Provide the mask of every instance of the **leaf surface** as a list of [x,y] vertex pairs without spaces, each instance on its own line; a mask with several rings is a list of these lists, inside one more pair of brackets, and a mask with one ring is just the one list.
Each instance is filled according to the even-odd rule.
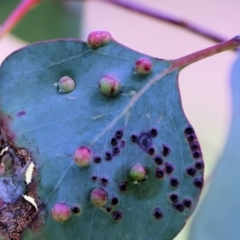
[[[9,119],[2,129],[3,135],[14,142],[14,147],[27,149],[36,167],[36,176],[33,182],[36,186],[37,192],[35,199],[40,198],[38,218],[24,233],[23,239],[87,239],[91,240],[96,239],[158,239],[171,240],[183,227],[196,206],[203,182],[203,165],[201,151],[195,134],[182,109],[178,83],[178,69],[161,78],[157,78],[154,85],[152,79],[158,74],[169,68],[172,62],[149,57],[127,48],[114,41],[96,49],[91,49],[88,45],[77,40],[66,40],[65,39],[34,44],[15,52],[4,61],[0,69],[0,89],[2,118]],[[81,206],[82,213],[78,216],[72,215],[69,220],[61,224],[53,220],[50,213],[52,206],[59,201],[72,206],[77,203]],[[101,163],[92,162],[88,168],[80,168],[73,161],[75,150],[81,146],[87,146],[97,156],[101,156]],[[121,82],[122,88],[120,93],[112,97],[106,97],[99,90],[99,82],[102,77],[109,74],[116,76]],[[107,205],[98,209],[90,201],[90,192],[96,188],[102,188],[108,193]],[[135,62],[142,57],[150,58],[154,68],[150,75],[139,75],[134,71]],[[69,76],[76,81],[76,88],[68,94],[59,93],[57,83],[62,76]],[[141,164],[146,169],[147,175],[145,181],[134,182],[129,176],[129,168],[136,164]],[[111,143],[117,131],[122,131],[123,136],[117,139],[118,152],[114,154],[114,148]],[[124,181],[128,188],[123,192],[118,185]],[[179,199],[174,204],[169,198],[174,193]],[[183,201],[187,199],[191,200],[191,207],[184,207]],[[121,219],[114,221],[116,210],[121,212]],[[157,169],[164,174],[163,178],[155,176]],[[110,161],[106,160],[106,151],[113,155]],[[112,203],[112,197],[118,197],[117,205]],[[195,167],[197,162],[202,164],[201,170]],[[159,218],[156,209],[160,210],[163,217]],[[193,169],[193,174],[188,173],[186,169]],[[137,142],[133,142],[133,133],[137,138]],[[149,148],[153,148],[154,153],[149,154]],[[157,134],[152,134],[153,129],[157,130]],[[111,212],[106,211],[108,207],[112,208]],[[159,164],[159,157],[163,162]],[[32,190],[30,185],[26,188]]]

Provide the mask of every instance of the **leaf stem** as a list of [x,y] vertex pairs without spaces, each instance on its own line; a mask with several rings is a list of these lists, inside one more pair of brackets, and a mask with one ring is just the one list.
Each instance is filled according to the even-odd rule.
[[205,58],[215,55],[215,54],[230,50],[232,50],[238,48],[240,45],[240,35],[237,36],[227,41],[226,41],[207,48],[188,55],[174,60],[172,60],[172,66],[175,70],[175,68],[179,68],[181,69],[193,63]]
[[157,82],[167,75],[178,69],[181,69],[191,64],[200,60],[214,55],[215,54],[225,51],[234,49],[240,46],[240,35],[229,40],[210,47],[196,52],[180,58],[170,61],[171,65],[163,71],[154,76],[141,90],[134,95],[127,105],[118,116],[117,116],[104,128],[102,132],[96,136],[90,144],[91,145],[92,145],[99,139],[103,136],[103,134],[113,127],[115,123],[129,111],[143,94],[152,86]]
[[189,22],[185,20],[174,16],[163,12],[152,8],[132,1],[114,0],[102,0],[104,1],[118,6],[127,9],[147,16],[156,19],[172,24],[176,26],[181,27],[189,31],[216,42],[222,42],[226,40],[222,37],[214,33],[195,24]]
[[34,7],[39,4],[42,0],[22,0],[19,4],[5,21],[0,29],[0,39],[12,30],[25,15]]

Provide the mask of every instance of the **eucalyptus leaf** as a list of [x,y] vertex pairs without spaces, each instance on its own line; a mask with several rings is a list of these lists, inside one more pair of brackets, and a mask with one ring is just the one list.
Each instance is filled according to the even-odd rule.
[[[91,34],[92,42],[103,36],[107,39],[93,49],[87,44],[74,39],[49,41],[34,44],[13,53],[4,61],[0,69],[1,118],[3,141],[18,158],[24,157],[17,151],[25,149],[35,164],[36,170],[33,180],[27,187],[27,194],[32,195],[38,206],[38,210],[32,208],[32,214],[38,215],[23,233],[23,239],[63,240],[68,239],[110,240],[135,239],[159,239],[172,240],[184,226],[195,208],[203,185],[203,164],[201,150],[195,134],[182,109],[178,83],[178,68],[165,76],[156,78],[158,74],[169,68],[171,61],[157,59],[132,50],[110,39],[108,34]],[[0,218],[0,225],[4,223],[4,219]],[[59,82],[65,76],[66,82]],[[9,230],[9,236],[13,233]]]

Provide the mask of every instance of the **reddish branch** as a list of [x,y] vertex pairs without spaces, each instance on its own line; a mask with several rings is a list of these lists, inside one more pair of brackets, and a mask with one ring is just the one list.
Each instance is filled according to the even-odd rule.
[[3,24],[0,29],[0,39],[5,35],[11,31],[15,26],[32,8],[39,4],[42,0],[22,0],[20,3],[14,10]]
[[177,68],[181,68],[181,69],[193,63],[206,58],[225,51],[232,50],[233,50],[239,47],[240,45],[240,35],[237,36],[231,39],[215,45],[207,48],[188,55],[174,60],[172,62],[172,66],[174,69]]
[[134,2],[130,0],[129,1],[115,0],[103,0],[103,1],[116,5],[125,9],[133,11],[137,13],[140,13],[149,17],[163,21],[185,29],[201,36],[214,41],[217,42],[222,42],[226,40],[226,39],[215,34],[192,23],[190,23],[182,19],[165,13],[147,6]]
[[[182,19],[170,15],[160,11],[138,3],[126,0],[127,1],[119,0],[101,0],[110,3],[123,8],[129,10],[145,15],[149,17],[163,21],[185,29],[206,38],[212,40],[216,42],[223,42],[226,40],[220,36],[198,26],[192,23],[187,22]],[[0,38],[12,30],[19,21],[34,7],[44,0],[22,0],[20,4],[16,8],[4,23],[0,29]]]

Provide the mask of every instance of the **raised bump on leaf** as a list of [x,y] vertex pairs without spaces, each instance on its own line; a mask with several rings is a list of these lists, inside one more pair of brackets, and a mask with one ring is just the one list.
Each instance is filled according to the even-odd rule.
[[133,165],[130,169],[129,172],[131,178],[136,181],[141,181],[145,179],[146,179],[146,168],[142,165],[138,163],[138,164]]
[[165,162],[165,171],[167,174],[171,174],[174,170],[175,168],[173,164],[169,162]]
[[97,188],[92,191],[90,196],[90,200],[95,206],[99,207],[103,207],[106,203],[108,198],[108,194],[107,193],[104,189],[100,188]]
[[74,160],[76,164],[80,167],[85,167],[89,166],[92,161],[93,157],[93,153],[92,152],[88,147],[83,146],[81,147],[80,147],[75,151],[74,156]]
[[112,208],[113,207],[110,206],[106,207],[106,211],[109,212],[113,211],[112,210]]
[[150,59],[145,57],[141,57],[143,58],[138,59],[135,64],[135,70],[138,74],[143,75],[147,75],[151,73],[152,69],[152,63]]
[[156,137],[158,135],[158,131],[157,128],[153,128],[150,130],[150,134],[152,137]]
[[183,201],[183,205],[187,208],[191,208],[192,204],[192,200],[188,198],[184,198]]
[[203,178],[196,178],[193,180],[193,184],[198,188],[201,189],[203,186],[203,181],[204,183]]
[[174,208],[180,212],[183,212],[184,210],[184,205],[181,203],[177,203],[179,202],[173,204]]
[[164,177],[164,171],[161,167],[157,167],[155,173],[156,174],[156,178],[161,179]]
[[80,205],[78,204],[73,204],[71,207],[71,209],[72,213],[78,216],[82,213],[82,210]]
[[112,214],[113,219],[116,221],[120,221],[122,218],[122,211],[118,210],[115,210]]
[[154,208],[153,212],[153,216],[154,216],[156,220],[162,219],[164,215],[163,214],[162,210],[158,207],[157,207],[155,208]]
[[148,154],[152,156],[152,154],[153,156],[155,152],[155,148],[153,147],[149,147],[147,151]]
[[164,157],[166,157],[170,154],[171,150],[168,145],[164,144],[162,146],[162,153]]
[[117,197],[114,196],[111,201],[112,205],[117,205],[119,201]]
[[119,79],[115,76],[111,75],[106,75],[100,80],[99,85],[100,92],[104,95],[108,97],[114,96],[118,94],[120,94],[119,93],[121,89],[121,83]]
[[195,162],[195,167],[199,170],[204,169],[204,162],[201,160],[199,160]]
[[123,129],[120,129],[116,131],[115,136],[117,139],[121,139],[123,135]]
[[176,177],[172,177],[171,176],[170,181],[171,186],[176,187],[179,185],[179,179]]
[[106,31],[95,31],[91,32],[88,36],[87,41],[90,47],[93,48],[97,48],[108,43],[109,43],[112,38],[110,33]]
[[155,163],[158,165],[159,165],[163,164],[163,160],[161,156],[162,155],[156,155],[154,158]]
[[108,184],[108,179],[104,177],[103,177],[100,179],[104,187],[105,186]]
[[136,141],[137,143],[138,137],[136,134],[132,134],[130,138],[131,138],[131,141],[135,143]]
[[117,145],[117,141],[116,138],[111,138],[111,144],[112,146],[116,146]]
[[64,93],[68,93],[72,92],[75,87],[75,82],[71,77],[67,76],[63,76],[62,79],[61,77],[58,83],[59,92]]
[[106,153],[105,151],[105,159],[108,161],[112,160],[112,156],[111,152],[107,151]]
[[149,137],[149,134],[144,133],[139,136],[137,141],[138,141],[139,146],[145,150],[146,152],[148,148],[152,146],[152,140],[150,135]]
[[90,178],[94,181],[96,181],[97,180],[97,176],[95,175],[94,175]]
[[101,157],[96,155],[95,157],[94,155],[93,161],[98,164],[101,163]]
[[195,168],[191,166],[188,166],[186,169],[186,173],[190,176],[194,176],[196,172]]
[[71,210],[69,206],[65,203],[57,203],[52,207],[51,211],[51,215],[54,220],[59,222],[62,223],[66,221],[70,218],[71,214]]
[[113,150],[113,155],[117,155],[120,151],[119,147],[114,147]]
[[118,188],[119,188],[121,192],[125,192],[127,190],[127,186],[128,186],[127,182],[123,181],[124,182],[119,182],[118,184]]
[[179,197],[177,193],[172,193],[169,195],[169,199],[173,202],[177,202]]

